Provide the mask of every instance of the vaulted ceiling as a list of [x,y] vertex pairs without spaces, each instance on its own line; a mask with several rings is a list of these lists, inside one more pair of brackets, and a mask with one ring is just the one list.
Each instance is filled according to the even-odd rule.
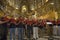
[[[13,12],[14,16],[17,16],[15,15],[16,13],[22,15],[22,16],[28,16],[28,14],[33,15],[35,13],[36,10],[39,17],[40,15],[46,15],[50,10],[54,10],[57,11],[60,14],[60,0],[0,0],[0,11],[2,11],[4,13],[8,15],[11,15]],[[24,13],[21,12],[22,11],[22,8],[24,5],[26,6],[27,12]],[[25,14],[25,15],[22,14]],[[27,13],[27,12],[29,12]],[[32,9],[33,9],[33,10]],[[14,12],[15,11],[15,12]],[[15,13],[15,14],[14,13]]]

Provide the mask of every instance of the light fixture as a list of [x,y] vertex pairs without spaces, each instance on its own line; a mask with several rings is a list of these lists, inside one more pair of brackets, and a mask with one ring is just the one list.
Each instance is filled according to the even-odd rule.
[[54,3],[49,3],[52,5],[54,5]]
[[16,20],[18,18],[15,17],[14,19]]
[[32,4],[30,8],[32,9],[30,10],[35,10],[34,6]]
[[15,8],[18,9],[18,7]]
[[45,1],[48,2],[48,0]]
[[26,12],[27,10],[27,9],[26,5],[23,5],[22,8],[22,12]]

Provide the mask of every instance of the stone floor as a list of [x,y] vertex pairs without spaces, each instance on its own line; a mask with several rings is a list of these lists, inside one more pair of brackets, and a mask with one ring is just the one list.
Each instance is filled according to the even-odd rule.
[[[45,36],[43,37],[36,39],[38,40],[48,40],[49,36]],[[53,40],[60,40],[60,36],[52,36],[54,37]],[[29,39],[25,37],[24,40],[28,40]],[[10,40],[9,36],[8,35],[8,40]],[[18,40],[18,38],[15,39]],[[34,39],[32,38],[31,38],[32,40]],[[12,38],[12,40],[13,40],[13,39]]]

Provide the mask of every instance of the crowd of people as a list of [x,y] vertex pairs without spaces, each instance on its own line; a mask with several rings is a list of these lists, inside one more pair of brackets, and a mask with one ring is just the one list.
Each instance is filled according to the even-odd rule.
[[[38,28],[42,29],[42,28],[46,27],[46,21],[44,20],[45,21],[41,20],[43,21],[39,20],[41,21],[35,20],[33,20],[25,19],[21,17],[17,18],[19,19],[14,19],[14,17],[10,18],[11,19],[7,18],[7,16],[3,16],[5,17],[1,17],[0,20],[0,40],[7,40],[8,31],[9,29],[10,35],[10,40],[13,40],[11,39],[16,40],[16,32],[15,31],[17,27],[18,35],[18,40],[23,40],[24,38],[24,31],[25,33],[27,36],[28,40],[31,40],[31,35],[33,35],[33,38],[34,40],[39,38],[38,35]],[[25,31],[26,31],[27,32],[25,32]]]
[[[10,33],[10,40],[12,40],[12,37],[14,40],[17,40],[15,39],[16,38],[16,34],[15,31],[17,27],[17,31],[18,31],[18,40],[23,40],[24,39],[24,31],[26,31],[27,30],[27,32],[25,32],[26,35],[27,35],[27,37],[29,40],[32,40],[30,38],[32,33],[33,34],[33,29],[34,29],[35,31],[37,30],[38,31],[38,28],[36,27],[41,26],[41,29],[43,26],[42,27],[40,23],[37,23],[38,21],[37,20],[29,20],[29,19],[24,19],[24,18],[20,17],[18,19],[14,19],[14,17],[13,17],[9,19],[9,18],[7,18],[7,16],[5,16],[0,18],[0,30],[1,31],[0,34],[1,36],[0,36],[0,40],[7,40],[8,29]],[[34,34],[34,37],[37,36],[37,38],[39,37],[37,35]],[[35,34],[36,32],[34,32]],[[35,27],[33,28],[33,27]],[[37,29],[35,30],[35,29]],[[38,33],[38,32],[37,32]]]

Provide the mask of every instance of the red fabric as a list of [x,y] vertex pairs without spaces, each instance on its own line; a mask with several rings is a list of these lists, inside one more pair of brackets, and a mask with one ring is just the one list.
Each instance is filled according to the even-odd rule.
[[20,17],[19,20],[21,22],[25,21],[23,20],[25,19]]
[[29,20],[28,18],[25,22],[28,24],[29,24]]
[[27,23],[28,25],[32,24],[32,21],[28,20]]
[[6,21],[11,19],[8,19],[10,18],[5,17],[2,19]]
[[53,24],[57,24],[57,21],[51,20],[49,21],[53,23]]
[[46,23],[46,21],[44,20],[42,20],[42,25],[45,25]]
[[24,19],[24,23],[28,24],[29,20],[30,19]]
[[38,20],[32,20],[33,23],[36,24],[38,23]]
[[44,20],[39,21],[41,22],[37,22],[39,23],[38,26],[42,26],[46,25],[46,21]]
[[60,24],[60,20],[59,21],[58,19],[57,24]]
[[16,23],[16,20],[13,18],[10,19],[11,23]]

